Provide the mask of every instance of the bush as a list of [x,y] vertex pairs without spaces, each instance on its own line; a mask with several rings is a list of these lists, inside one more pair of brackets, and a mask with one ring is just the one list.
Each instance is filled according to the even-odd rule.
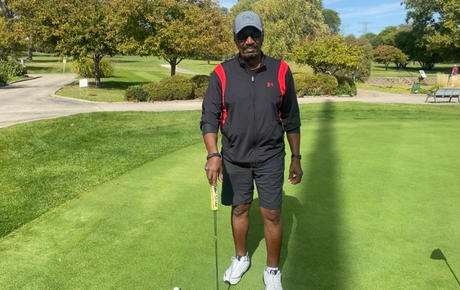
[[167,77],[158,82],[145,85],[144,87],[148,92],[150,102],[151,101],[163,101],[180,100],[184,100],[193,99],[194,95],[193,90],[194,85],[192,80],[186,77],[176,75],[176,76]]
[[357,88],[355,83],[351,78],[345,77],[337,77],[338,85],[336,92],[337,95],[351,95],[349,96],[356,95],[357,93]]
[[8,78],[8,77],[4,74],[3,73],[0,69],[0,86],[5,86],[7,84]]
[[194,97],[197,98],[204,98],[209,82],[210,76],[208,75],[195,75],[191,80],[193,81],[194,85]]
[[145,102],[149,100],[149,96],[148,91],[144,88],[142,86],[138,85],[139,86],[131,86],[126,89],[125,93],[125,97],[124,97],[126,101]]
[[[89,58],[80,58],[82,59],[75,60],[73,64],[73,69],[75,73],[82,77],[87,78],[94,78],[95,74],[94,61]],[[100,62],[99,66],[100,72],[100,77],[105,78],[113,76],[113,67],[111,62],[108,58],[103,58]]]
[[311,96],[330,95],[334,95],[338,84],[337,80],[334,76],[323,74],[318,74],[314,75],[308,74],[294,74],[294,80],[296,89],[296,93],[297,97]]
[[338,82],[336,77],[328,74],[316,74],[318,81],[317,93],[320,95],[336,95],[336,90],[338,86]]
[[26,75],[27,71],[25,67],[19,63],[13,60],[8,60],[10,61],[4,62],[2,63],[0,69],[2,72],[2,74],[8,78],[9,78]]

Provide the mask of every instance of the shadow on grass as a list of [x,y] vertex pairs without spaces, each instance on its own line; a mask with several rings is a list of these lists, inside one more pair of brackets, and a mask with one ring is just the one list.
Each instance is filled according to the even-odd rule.
[[436,249],[431,253],[430,258],[434,260],[443,260],[448,267],[454,278],[459,286],[460,286],[460,282],[455,273],[448,262],[447,259],[441,249]]
[[27,64],[28,73],[33,74],[47,74],[62,73],[62,68],[54,67],[35,66],[33,65]]
[[115,80],[101,80],[101,84],[102,88],[115,89],[126,89],[131,86],[139,85],[143,85],[151,83],[153,81],[138,81],[126,82],[122,82]]
[[339,232],[341,226],[340,213],[340,205],[338,201],[340,174],[338,170],[340,161],[336,155],[334,145],[333,111],[331,102],[325,102],[320,117],[320,125],[317,131],[311,135],[302,138],[316,138],[313,149],[310,155],[303,159],[304,176],[301,184],[297,185],[302,188],[298,197],[285,195],[283,203],[283,220],[285,227],[285,232],[282,253],[281,266],[290,271],[283,271],[284,285],[294,289],[320,289],[337,290],[346,288],[343,266],[345,262],[341,250],[341,238]]
[[[340,206],[338,202],[339,187],[337,182],[340,178],[338,168],[339,160],[335,154],[332,123],[333,115],[332,102],[326,102],[320,116],[321,124],[316,133],[316,141],[312,154],[304,158],[303,165],[304,175],[302,183],[296,186],[301,188],[300,198],[283,194],[283,219],[284,235],[280,265],[280,269],[286,269],[283,273],[283,286],[294,289],[315,289],[340,290],[346,288],[343,276],[345,272],[343,267],[345,263],[340,244],[341,238],[338,231],[341,227],[341,223],[339,214]],[[263,222],[258,205],[259,200],[255,199],[250,213],[251,219],[250,230],[248,236],[248,252],[251,256],[260,246],[265,252],[265,243],[261,244],[264,238],[263,229]],[[305,136],[302,138],[311,138],[315,136]]]

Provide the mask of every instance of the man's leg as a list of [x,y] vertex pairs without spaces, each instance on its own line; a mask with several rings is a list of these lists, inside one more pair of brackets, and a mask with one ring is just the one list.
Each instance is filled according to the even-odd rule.
[[283,230],[281,216],[281,209],[275,210],[270,210],[260,207],[264,222],[264,236],[266,241],[267,255],[267,266],[272,268],[276,268],[279,266],[281,247],[283,235]]
[[232,208],[231,222],[234,242],[236,254],[240,256],[245,256],[247,253],[247,236],[249,228],[249,211],[251,207],[251,203],[234,206]]

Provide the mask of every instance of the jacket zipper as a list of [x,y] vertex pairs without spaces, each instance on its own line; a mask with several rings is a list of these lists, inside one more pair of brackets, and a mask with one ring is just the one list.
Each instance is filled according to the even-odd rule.
[[258,140],[257,119],[256,114],[256,95],[257,95],[255,83],[255,76],[256,72],[254,71],[252,71],[252,77],[251,77],[253,88],[253,96],[254,116],[254,166],[257,166],[258,162],[258,152],[257,148]]

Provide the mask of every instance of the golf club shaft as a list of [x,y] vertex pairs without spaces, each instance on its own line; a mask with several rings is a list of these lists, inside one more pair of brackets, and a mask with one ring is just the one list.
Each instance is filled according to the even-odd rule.
[[216,289],[219,290],[219,283],[218,264],[218,260],[217,239],[217,219],[218,201],[218,197],[217,186],[211,186],[211,192],[210,190],[211,198],[211,210],[213,211],[214,227],[214,234],[215,254],[216,275]]

